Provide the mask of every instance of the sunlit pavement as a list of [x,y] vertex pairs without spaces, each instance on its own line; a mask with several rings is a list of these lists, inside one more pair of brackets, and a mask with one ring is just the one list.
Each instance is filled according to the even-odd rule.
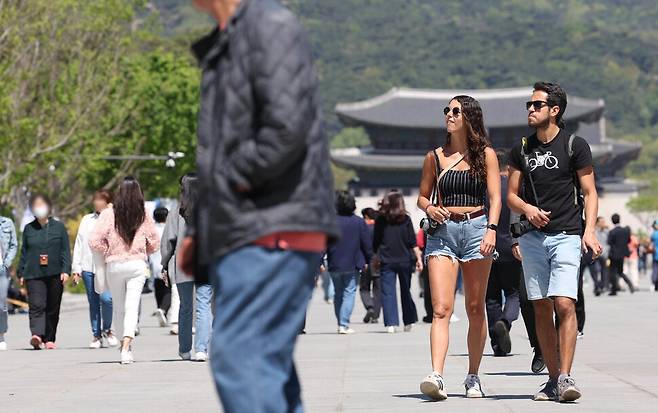
[[[641,279],[644,290],[633,295],[622,293],[616,297],[600,296],[586,295],[587,319],[584,338],[579,340],[573,373],[584,395],[578,403],[567,405],[531,402],[530,397],[548,377],[530,373],[531,353],[521,319],[512,326],[513,356],[494,359],[487,343],[480,376],[487,398],[480,400],[464,400],[462,384],[468,363],[465,340],[467,326],[462,297],[458,296],[456,313],[462,320],[451,325],[451,341],[445,376],[450,397],[446,402],[435,403],[424,399],[419,390],[419,381],[430,372],[428,337],[429,325],[419,323],[408,333],[386,334],[382,325],[361,324],[364,311],[358,296],[352,320],[356,335],[337,336],[332,306],[323,302],[321,292],[317,289],[308,315],[307,334],[300,338],[297,354],[298,367],[303,385],[307,412],[413,412],[420,411],[477,412],[532,412],[555,411],[592,412],[656,412],[658,401],[658,293],[647,292],[648,281]],[[128,366],[118,365],[119,353],[116,349],[89,350],[90,332],[84,297],[67,298],[67,311],[62,314],[58,338],[59,349],[52,351],[28,351],[29,333],[27,315],[10,316],[9,351],[0,353],[0,412],[203,412],[220,411],[207,364],[182,361],[177,357],[177,340],[152,317],[154,299],[152,294],[143,297],[140,335],[134,345],[136,363]],[[423,316],[422,301],[415,292],[419,316]]]

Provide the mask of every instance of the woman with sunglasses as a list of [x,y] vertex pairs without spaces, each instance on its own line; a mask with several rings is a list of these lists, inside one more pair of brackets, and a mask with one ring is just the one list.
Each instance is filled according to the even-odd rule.
[[[449,340],[449,324],[453,309],[458,270],[463,272],[465,305],[469,323],[468,338],[469,366],[467,378],[464,382],[466,397],[472,398],[483,397],[478,372],[486,340],[485,297],[489,273],[495,251],[496,232],[501,206],[499,169],[497,157],[489,142],[483,122],[482,111],[478,101],[468,96],[455,96],[444,110],[447,133],[446,145],[428,153],[424,162],[417,206],[425,212],[431,224],[428,234],[425,257],[428,266],[433,315],[430,337],[431,356],[433,372],[423,380],[420,386],[422,393],[436,400],[445,400],[447,396],[443,375]],[[487,200],[489,205],[488,211],[484,208]]]

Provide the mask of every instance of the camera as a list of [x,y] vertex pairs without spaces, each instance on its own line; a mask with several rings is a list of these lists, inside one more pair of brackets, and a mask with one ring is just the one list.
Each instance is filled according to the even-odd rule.
[[520,222],[510,224],[510,232],[513,238],[518,238],[531,231],[536,229],[529,221],[525,216],[521,216]]
[[423,218],[420,223],[420,228],[428,234],[428,235],[433,236],[436,232],[439,226],[438,222],[430,218]]

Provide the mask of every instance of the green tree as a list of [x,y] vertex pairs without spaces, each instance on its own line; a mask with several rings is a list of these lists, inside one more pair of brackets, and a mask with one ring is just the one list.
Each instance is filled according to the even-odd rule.
[[87,175],[99,169],[95,158],[108,152],[117,144],[112,141],[113,132],[123,125],[107,123],[106,114],[121,104],[126,92],[120,79],[122,59],[131,49],[133,39],[137,37],[132,27],[136,17],[135,12],[144,2],[132,0],[99,0],[91,2],[81,2],[74,0],[31,0],[23,1],[0,2],[0,149],[3,171],[0,175],[0,202],[20,211],[25,205],[28,191],[44,190],[53,196],[57,214],[65,217],[75,214],[87,200],[84,183]]
[[[45,191],[53,197],[56,214],[63,218],[75,217],[88,202],[90,192],[100,187],[113,189],[122,176],[133,173],[141,179],[148,197],[171,196],[177,192],[178,175],[195,167],[195,126],[198,103],[198,71],[189,54],[173,42],[162,40],[152,34],[148,16],[144,17],[143,0],[101,0],[90,2],[70,0],[31,0],[0,3],[0,120],[0,155],[4,168],[0,175],[0,204],[21,212],[31,191]],[[178,160],[176,168],[166,169],[163,161],[139,161],[123,158],[146,154],[166,155],[169,151],[186,153],[185,158]]]

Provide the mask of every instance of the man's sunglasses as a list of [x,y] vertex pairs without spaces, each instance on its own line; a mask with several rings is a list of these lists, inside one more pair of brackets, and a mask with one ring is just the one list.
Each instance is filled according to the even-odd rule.
[[459,107],[455,107],[451,109],[449,107],[445,107],[443,111],[444,115],[447,116],[451,111],[454,117],[458,117],[460,115],[460,111],[461,112]]
[[539,100],[535,100],[537,101],[530,101],[526,102],[526,110],[529,110],[532,106],[535,111],[539,111],[543,106],[548,106],[548,102]]

